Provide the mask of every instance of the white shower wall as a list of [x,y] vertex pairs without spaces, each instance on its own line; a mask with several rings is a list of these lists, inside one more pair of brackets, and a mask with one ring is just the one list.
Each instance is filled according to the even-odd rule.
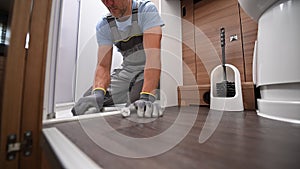
[[[93,80],[96,66],[97,58],[97,49],[98,47],[96,39],[96,24],[102,17],[108,13],[107,9],[100,0],[81,0],[80,9],[79,31],[78,34],[78,43],[77,74],[76,78],[75,99],[76,102],[93,83]],[[122,56],[118,52],[114,52],[112,69],[121,65],[122,60]]]
[[161,88],[161,94],[166,96],[164,100],[166,107],[178,105],[178,101],[177,86],[181,86],[183,84],[182,65],[182,53],[181,20],[181,9],[179,0],[160,0],[160,9],[161,15],[166,25],[163,28],[163,35],[161,48],[162,50],[161,54],[162,60]]

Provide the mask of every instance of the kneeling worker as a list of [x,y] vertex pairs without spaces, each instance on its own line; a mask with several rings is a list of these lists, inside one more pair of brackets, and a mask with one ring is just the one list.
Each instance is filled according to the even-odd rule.
[[[155,91],[159,85],[161,65],[160,51],[162,32],[161,28],[164,24],[154,4],[149,0],[102,0],[103,4],[108,8],[110,14],[100,20],[96,27],[96,31],[98,46],[98,59],[93,86],[91,90],[84,95],[75,105],[72,110],[73,115],[80,115],[84,114],[91,108],[96,108],[97,113],[105,106],[122,103],[132,103],[143,112],[137,115],[144,117],[146,112],[148,117],[158,116],[157,112],[153,112],[153,103],[156,99],[156,95]],[[114,44],[123,57],[122,68],[117,70],[110,74],[113,49]]]

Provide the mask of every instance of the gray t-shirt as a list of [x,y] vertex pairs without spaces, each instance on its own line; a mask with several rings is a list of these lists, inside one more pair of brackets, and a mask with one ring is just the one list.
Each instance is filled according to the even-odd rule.
[[[153,27],[157,26],[161,26],[165,25],[161,18],[155,5],[151,1],[147,0],[140,0],[141,4],[139,5],[138,12],[138,24],[140,27],[142,32]],[[96,27],[96,32],[98,45],[112,45],[113,43],[111,31],[108,23],[105,16],[98,23]],[[130,26],[132,21],[131,17],[124,22],[120,22],[116,21],[117,26],[119,30],[125,31]],[[133,8],[136,7],[136,0],[133,0],[132,5]]]

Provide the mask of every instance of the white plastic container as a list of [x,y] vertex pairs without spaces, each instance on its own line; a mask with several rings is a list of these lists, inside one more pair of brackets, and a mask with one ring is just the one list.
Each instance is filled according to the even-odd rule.
[[272,0],[268,1],[264,0],[238,0],[241,6],[249,16],[258,22],[258,30],[256,58],[256,69],[252,69],[254,74],[256,71],[256,86],[260,88],[261,99],[258,99],[258,115],[277,120],[300,123],[300,48],[299,44],[300,32],[300,0]]
[[222,81],[223,79],[223,66],[221,65],[218,66],[213,69],[211,73],[211,80],[210,78],[211,83],[210,104],[210,109],[214,110],[227,111],[244,111],[242,95],[241,83],[240,74],[237,68],[234,66],[230,64],[225,64],[226,68],[227,76],[227,81],[234,82],[235,84],[235,93],[234,97],[218,97],[217,94],[216,84]]

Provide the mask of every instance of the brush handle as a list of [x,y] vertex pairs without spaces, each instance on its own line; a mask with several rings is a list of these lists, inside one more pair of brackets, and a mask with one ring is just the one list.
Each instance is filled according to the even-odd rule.
[[220,30],[220,39],[221,43],[222,55],[222,63],[224,76],[223,77],[225,82],[227,80],[227,76],[225,62],[226,64],[225,55],[225,28],[221,27]]

